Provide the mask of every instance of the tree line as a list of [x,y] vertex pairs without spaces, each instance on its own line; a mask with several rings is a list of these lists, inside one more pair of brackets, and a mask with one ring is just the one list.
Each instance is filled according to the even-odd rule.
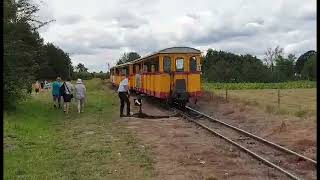
[[208,49],[207,54],[202,57],[202,78],[207,81],[212,82],[239,82],[237,83],[246,82],[280,82],[298,80],[316,80],[316,51],[311,50],[303,54],[297,59],[294,54],[289,54],[286,58],[283,54],[283,49],[277,46],[275,49],[269,48],[265,53],[265,58],[262,60],[249,54],[243,55],[237,55],[229,52],[221,51],[217,51],[212,49]]
[[[304,53],[298,58],[293,54],[289,54],[286,58],[283,54],[283,49],[278,46],[273,49],[268,47],[262,60],[249,54],[243,55],[237,55],[229,52],[221,51],[217,51],[212,49],[208,49],[207,54],[201,57],[202,67],[202,77],[205,81],[214,82],[265,82],[263,83],[272,82],[279,82],[299,80],[316,80],[316,51],[311,50]],[[137,52],[124,53],[117,61],[117,65],[133,61],[141,57]]]
[[39,5],[31,3],[31,0],[4,0],[3,5],[4,14],[3,23],[4,51],[3,58],[4,56],[3,67],[4,67],[3,76],[4,83],[3,90],[4,97],[3,102],[5,110],[14,109],[18,103],[25,99],[29,96],[28,91],[36,80],[54,80],[58,75],[63,79],[71,78],[72,79],[80,78],[87,79],[94,77],[103,77],[106,73],[89,73],[82,63],[73,68],[69,54],[63,51],[62,49],[51,43],[45,43],[39,34],[38,29],[48,24],[54,20],[44,22],[38,21],[35,14],[39,11]]
[[39,9],[38,5],[33,4],[28,0],[20,0],[16,1],[10,0],[4,0],[3,4],[4,16],[3,20],[4,52],[4,79],[3,77],[4,83],[4,109],[13,109],[17,103],[28,96],[27,92],[31,87],[32,83],[37,79],[46,78],[52,78],[58,75],[64,78],[68,76],[68,71],[67,67],[71,67],[71,61],[68,55],[64,51],[50,43],[45,44],[43,39],[40,36],[37,30],[51,22],[52,21],[45,22],[41,22],[36,19],[35,14]]

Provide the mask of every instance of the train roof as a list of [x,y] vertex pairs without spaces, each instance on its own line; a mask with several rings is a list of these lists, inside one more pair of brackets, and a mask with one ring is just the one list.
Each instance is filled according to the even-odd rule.
[[127,66],[125,65],[133,64],[133,63],[141,61],[147,58],[157,54],[183,54],[187,53],[194,54],[201,54],[201,51],[197,49],[189,47],[169,47],[171,48],[166,48],[156,52],[150,54],[143,57],[137,59],[131,62],[129,62],[115,66],[113,68],[118,67]]

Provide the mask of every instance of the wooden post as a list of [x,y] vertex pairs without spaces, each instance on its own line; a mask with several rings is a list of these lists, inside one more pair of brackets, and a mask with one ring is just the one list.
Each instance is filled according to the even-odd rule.
[[278,108],[280,108],[280,89],[278,89]]
[[228,102],[228,90],[226,88],[226,102]]

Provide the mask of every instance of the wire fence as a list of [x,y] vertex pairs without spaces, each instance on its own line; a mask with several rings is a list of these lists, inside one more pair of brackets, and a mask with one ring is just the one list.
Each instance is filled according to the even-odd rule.
[[302,117],[307,115],[316,117],[316,88],[310,88],[308,89],[254,89],[242,90],[214,89],[210,89],[209,94],[210,100],[214,100],[214,97],[218,97],[226,102],[243,102],[249,105],[253,105],[262,107],[271,112],[271,111],[279,113],[293,114],[297,116]]

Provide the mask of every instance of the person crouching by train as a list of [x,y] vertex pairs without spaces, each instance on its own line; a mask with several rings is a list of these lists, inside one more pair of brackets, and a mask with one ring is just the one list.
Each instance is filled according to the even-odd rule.
[[75,98],[77,99],[78,103],[78,113],[83,113],[84,111],[84,105],[86,98],[86,89],[84,84],[83,84],[81,79],[78,79],[75,86],[76,93],[76,97]]
[[120,99],[120,117],[124,117],[123,111],[124,107],[124,103],[126,103],[127,109],[127,116],[130,116],[130,103],[129,98],[130,94],[129,90],[128,79],[129,75],[127,73],[125,78],[126,79],[124,79],[120,82],[118,90],[118,94]]
[[64,102],[64,111],[67,115],[69,113],[69,109],[71,100],[73,97],[73,93],[72,93],[74,89],[74,87],[71,82],[70,78],[68,78],[66,82],[65,81],[61,87],[60,91],[64,92],[62,94]]
[[56,81],[52,83],[52,91],[54,106],[54,108],[61,108],[61,103],[60,103],[61,101],[60,88],[62,84],[61,82],[61,78],[59,77],[57,77]]

